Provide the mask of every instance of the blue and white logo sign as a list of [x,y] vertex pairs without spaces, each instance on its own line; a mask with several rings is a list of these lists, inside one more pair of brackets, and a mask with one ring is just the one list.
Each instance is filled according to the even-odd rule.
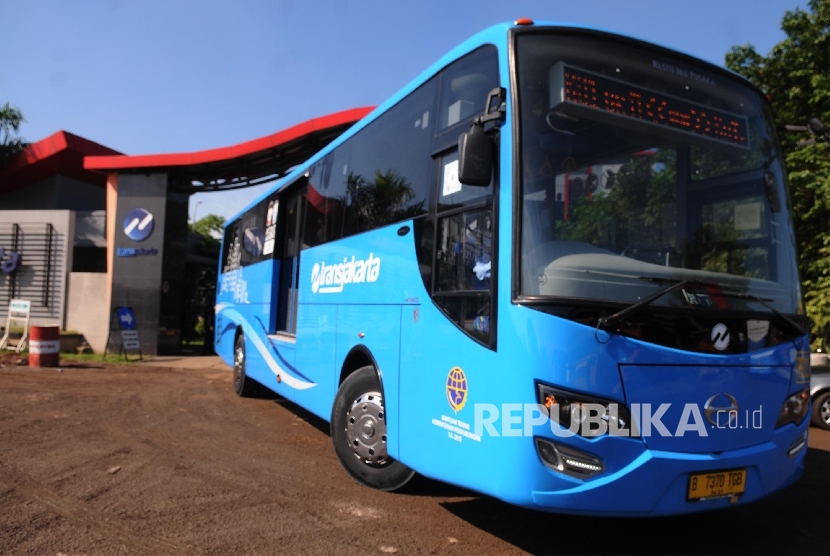
[[119,323],[121,330],[135,330],[136,324],[134,313],[130,307],[118,307],[117,312]]
[[124,233],[131,239],[135,241],[142,241],[148,238],[152,233],[154,226],[154,219],[152,214],[144,208],[136,208],[129,212],[123,223],[124,229]]

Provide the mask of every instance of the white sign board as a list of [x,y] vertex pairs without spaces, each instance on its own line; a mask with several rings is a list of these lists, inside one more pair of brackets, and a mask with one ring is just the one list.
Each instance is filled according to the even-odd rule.
[[138,332],[135,330],[121,330],[122,340],[122,344],[125,351],[134,350],[140,350],[140,344]]
[[30,315],[31,307],[31,301],[27,300],[11,300],[9,308],[9,317],[14,318],[28,319]]
[[[31,301],[27,300],[12,299],[10,302],[4,335],[0,340],[0,349],[13,349],[17,352],[22,351],[27,344],[29,329],[29,324],[31,309]],[[15,326],[22,326],[23,330],[23,335],[13,346],[10,342],[10,334],[13,322],[20,323]]]

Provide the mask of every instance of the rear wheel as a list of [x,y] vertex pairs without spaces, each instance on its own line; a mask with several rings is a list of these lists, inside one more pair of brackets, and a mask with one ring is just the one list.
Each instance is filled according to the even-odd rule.
[[826,430],[830,430],[830,392],[824,392],[815,398],[813,405],[813,411],[812,420],[815,425]]
[[371,365],[359,369],[347,377],[340,387],[335,398],[331,421],[332,435],[335,451],[342,465],[353,479],[364,486],[386,491],[401,489],[413,476],[415,472],[387,455],[387,432],[383,398],[376,370]]
[[240,333],[237,337],[235,344],[234,351],[233,384],[236,395],[243,397],[250,397],[255,393],[256,387],[256,383],[246,375],[246,364],[244,335]]

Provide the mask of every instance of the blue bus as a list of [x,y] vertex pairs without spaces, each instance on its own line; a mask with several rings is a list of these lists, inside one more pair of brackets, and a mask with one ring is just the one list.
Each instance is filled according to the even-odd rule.
[[785,171],[769,103],[752,84],[727,70],[662,47],[591,28],[523,20],[489,28],[462,43],[228,222],[224,232],[216,303],[215,351],[234,369],[233,388],[244,396],[260,384],[329,422],[335,452],[347,473],[362,485],[388,491],[400,488],[416,473],[533,509],[592,515],[663,515],[705,511],[751,502],[794,483],[804,470],[809,418],[809,348]]

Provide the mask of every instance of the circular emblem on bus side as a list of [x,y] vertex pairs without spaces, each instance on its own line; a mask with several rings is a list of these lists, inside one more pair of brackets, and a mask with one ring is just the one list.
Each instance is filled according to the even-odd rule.
[[467,400],[468,388],[466,376],[463,370],[459,367],[453,367],[449,372],[446,383],[446,390],[448,402],[452,409],[456,412],[460,411],[464,406]]
[[151,234],[154,228],[154,219],[152,214],[144,208],[136,208],[128,213],[123,223],[123,229],[126,236],[135,241],[142,241],[148,238]]
[[725,350],[728,346],[730,342],[730,336],[727,326],[721,323],[717,323],[713,328],[711,332],[711,339],[715,348],[719,351]]

